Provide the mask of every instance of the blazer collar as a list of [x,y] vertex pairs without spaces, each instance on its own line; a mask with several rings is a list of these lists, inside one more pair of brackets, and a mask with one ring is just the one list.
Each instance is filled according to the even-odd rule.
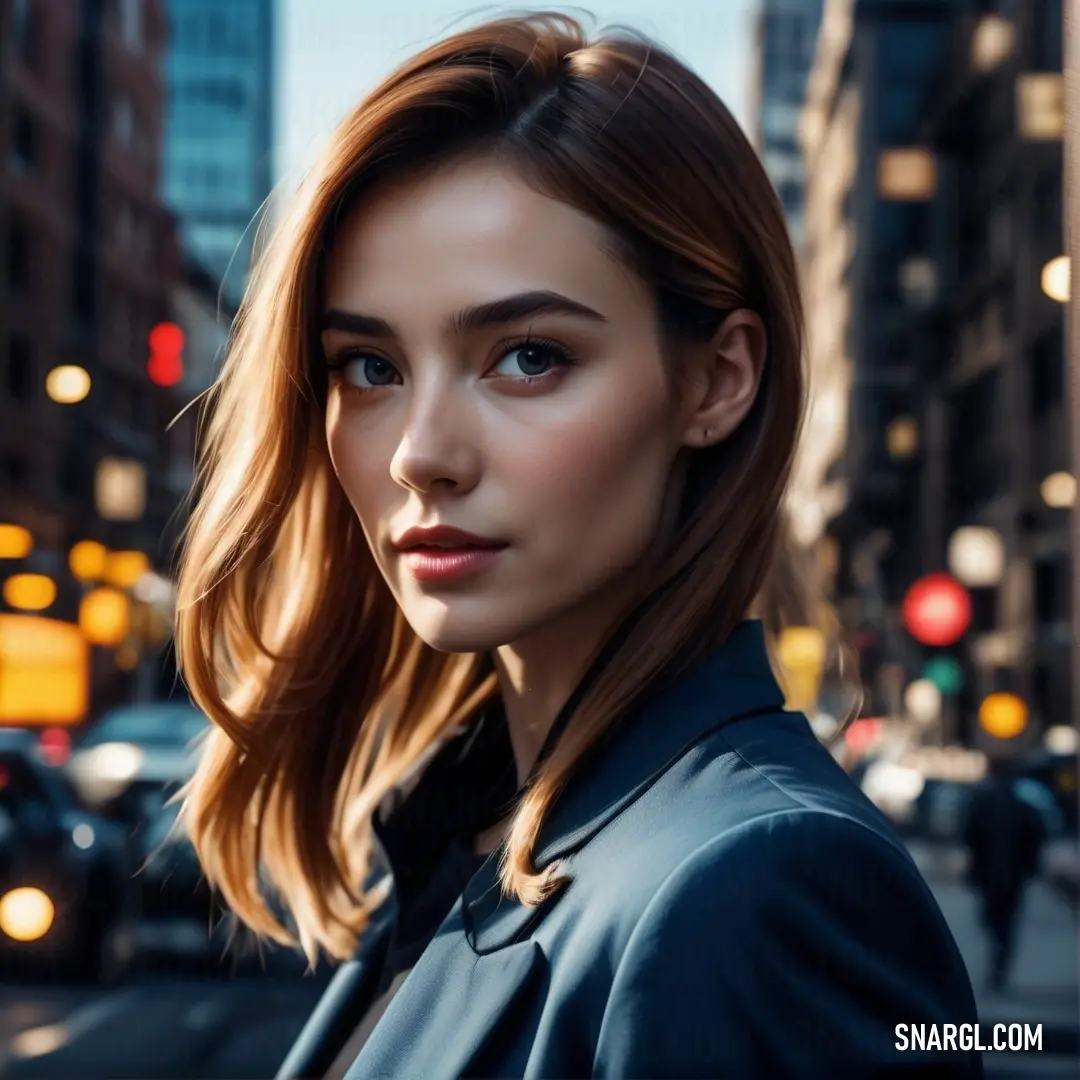
[[762,622],[751,619],[738,624],[723,646],[690,674],[649,697],[623,719],[607,741],[575,772],[542,828],[533,861],[539,870],[583,845],[654,782],[689,747],[711,731],[748,714],[776,711],[784,706],[784,696],[770,667]]
[[[748,621],[739,625],[722,648],[695,670],[672,685],[652,695],[618,724],[610,739],[575,772],[544,823],[533,857],[538,870],[577,851],[652,785],[692,744],[724,725],[755,714],[782,710],[785,698],[770,669],[761,622]],[[503,895],[498,881],[498,857],[493,853],[468,883],[461,898],[461,915],[467,941],[474,952],[484,956],[523,940],[561,894],[532,910]]]

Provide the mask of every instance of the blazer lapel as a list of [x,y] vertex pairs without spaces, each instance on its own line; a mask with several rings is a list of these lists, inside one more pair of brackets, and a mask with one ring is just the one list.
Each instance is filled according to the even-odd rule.
[[460,900],[399,990],[347,1074],[345,1080],[368,1080],[391,1077],[457,1080],[468,1075],[483,1050],[498,1036],[502,1024],[542,987],[546,974],[546,958],[535,940],[522,941],[481,956],[470,945]]

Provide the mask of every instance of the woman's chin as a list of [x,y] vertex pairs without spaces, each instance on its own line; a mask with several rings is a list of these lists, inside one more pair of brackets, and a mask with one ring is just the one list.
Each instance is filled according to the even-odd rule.
[[519,619],[511,626],[495,612],[476,611],[467,613],[445,608],[436,615],[430,612],[416,613],[404,612],[414,632],[432,649],[445,653],[481,653],[490,652],[509,641],[515,640],[520,630]]

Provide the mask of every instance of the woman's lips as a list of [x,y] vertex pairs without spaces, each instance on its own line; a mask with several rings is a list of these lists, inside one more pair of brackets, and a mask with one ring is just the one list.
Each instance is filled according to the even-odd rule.
[[508,545],[481,547],[463,545],[456,547],[431,546],[410,548],[401,553],[406,565],[413,577],[420,582],[449,582],[474,577],[491,568]]

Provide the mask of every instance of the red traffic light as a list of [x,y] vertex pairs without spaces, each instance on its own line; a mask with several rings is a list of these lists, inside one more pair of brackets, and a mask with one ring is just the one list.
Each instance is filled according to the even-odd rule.
[[958,642],[970,625],[972,614],[970,594],[959,581],[947,574],[939,573],[925,576],[914,583],[909,590],[903,603],[902,612],[903,621],[910,634],[921,644],[932,646],[948,646]]
[[150,332],[149,337],[150,356],[147,365],[148,376],[157,386],[168,387],[176,385],[183,378],[182,352],[185,340],[183,330],[173,322],[158,323]]

